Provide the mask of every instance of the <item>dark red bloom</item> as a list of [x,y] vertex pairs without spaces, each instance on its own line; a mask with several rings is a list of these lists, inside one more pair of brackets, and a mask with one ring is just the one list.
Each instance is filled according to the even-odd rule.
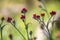
[[1,18],[2,22],[5,18],[3,17]]
[[51,12],[50,13],[51,17],[52,16],[56,14],[56,13],[57,12],[53,11]]
[[41,13],[41,16],[45,16],[45,14],[43,13]]
[[21,11],[21,13],[26,13],[27,11],[26,7],[25,9],[24,7]]
[[25,19],[25,16],[23,15],[22,14],[20,18],[22,19]]
[[33,14],[33,18],[36,19],[37,17],[37,15],[35,14]]
[[40,17],[38,14],[37,16],[38,20]]
[[7,22],[11,22],[12,18],[10,17],[8,17]]

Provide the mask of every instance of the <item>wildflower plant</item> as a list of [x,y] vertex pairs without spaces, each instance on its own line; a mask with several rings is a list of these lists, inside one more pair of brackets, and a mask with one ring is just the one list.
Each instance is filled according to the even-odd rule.
[[26,14],[27,10],[28,9],[24,8],[21,10],[21,14],[22,13],[24,14],[20,16],[22,17],[20,17],[23,22],[25,26],[26,31],[28,40],[31,40],[29,38],[28,27],[29,24],[26,24]]
[[25,40],[26,40],[24,36],[16,26],[16,21],[10,17],[8,17],[7,22],[10,23],[11,23],[11,24],[19,33],[24,39]]
[[[50,12],[50,16],[51,15],[49,19],[48,20],[47,25],[44,20],[45,20],[44,17],[45,17],[45,13],[41,13],[40,15],[34,14],[33,13],[33,18],[39,22],[40,25],[41,23],[40,28],[46,32],[46,34],[47,32],[49,36],[46,37],[50,40],[54,40],[52,38],[52,32],[51,34],[52,30],[49,30],[48,26],[49,28],[49,24],[52,18],[55,16],[56,12],[55,11],[51,11],[53,12]],[[53,23],[52,21],[51,25]],[[42,18],[41,19],[41,17],[42,17]]]
[[4,22],[5,18],[3,17],[2,16],[0,26],[1,36],[1,40],[3,40],[3,35],[2,37],[3,32],[3,28],[7,25],[6,24],[2,25]]
[[[17,24],[15,20],[11,17],[9,17],[7,18],[7,22],[11,24],[18,32],[24,39],[24,40],[36,40],[38,38],[34,37],[35,38],[32,37],[33,31],[32,30],[28,31],[29,26],[28,28],[29,23],[26,23],[26,18],[27,20],[26,15],[26,14],[28,10],[25,8],[24,7],[21,11],[22,15],[20,17],[21,20],[23,21],[27,35],[27,39],[25,37],[22,33],[17,27],[16,24]],[[54,19],[53,22],[51,22],[51,19],[54,18],[54,17],[56,13],[55,11],[51,11],[50,13],[50,17],[47,22],[47,25],[45,22],[45,18],[44,20],[45,14],[46,13],[41,13],[40,15],[34,14],[33,15],[33,19],[37,20],[39,23],[40,25],[41,23],[40,27],[43,31],[44,29],[44,32],[48,33],[48,36],[46,35],[49,40],[53,40],[52,35],[52,30],[49,30],[48,26],[49,28],[49,23],[53,24],[54,23]],[[3,40],[2,33],[3,28],[7,25],[5,23],[2,27],[2,25],[5,19],[3,16],[1,19],[0,27],[1,33],[1,40]],[[13,40],[13,35],[11,34],[9,34],[9,38],[12,40]],[[53,27],[53,26],[52,25],[52,27]]]

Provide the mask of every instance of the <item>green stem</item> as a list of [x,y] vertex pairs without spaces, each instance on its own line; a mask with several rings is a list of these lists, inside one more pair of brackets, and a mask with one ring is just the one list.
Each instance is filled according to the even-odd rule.
[[29,38],[28,29],[26,30],[28,39],[29,40]]
[[16,28],[16,26],[11,23],[14,27],[24,39],[25,40],[26,40],[26,39],[22,33]]
[[48,26],[50,22],[49,23],[50,19],[54,16],[51,16],[48,21],[47,24],[47,28],[48,30]]
[[24,39],[25,40],[26,40],[23,34],[15,27],[14,27]]
[[1,31],[1,40],[3,40],[2,33],[2,28]]
[[49,40],[53,40],[52,37],[52,35],[49,31],[48,29],[49,36]]

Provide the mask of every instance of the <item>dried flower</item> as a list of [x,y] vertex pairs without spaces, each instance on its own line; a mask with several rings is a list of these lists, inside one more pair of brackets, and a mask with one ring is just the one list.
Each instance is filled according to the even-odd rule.
[[5,18],[3,17],[1,18],[2,22]]
[[32,35],[32,31],[30,31],[30,35]]
[[43,8],[42,5],[37,6],[40,8]]
[[34,40],[38,39],[35,37],[34,37]]
[[12,34],[9,34],[9,38],[12,39]]
[[23,15],[22,14],[20,18],[22,19],[25,19],[25,16]]
[[52,16],[56,14],[56,13],[57,12],[53,11],[51,12],[50,13],[51,17]]
[[21,13],[26,13],[27,11],[26,7],[25,9],[24,7],[21,11]]
[[41,29],[44,29],[44,24],[41,24]]
[[44,16],[46,15],[43,13],[41,13],[42,18]]
[[15,24],[15,20],[13,20],[14,25]]
[[10,17],[8,17],[7,22],[11,22],[12,18]]

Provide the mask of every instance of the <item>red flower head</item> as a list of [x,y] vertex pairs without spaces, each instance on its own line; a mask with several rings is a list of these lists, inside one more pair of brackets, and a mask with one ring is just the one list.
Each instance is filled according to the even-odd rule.
[[8,17],[7,22],[11,22],[12,18],[10,17]]
[[26,13],[27,11],[26,7],[25,9],[24,7],[21,11],[21,13]]
[[37,16],[38,20],[40,17],[38,14]]
[[43,13],[41,13],[42,18],[44,16],[46,15]]
[[53,11],[51,12],[50,13],[51,17],[52,16],[56,14],[56,13],[57,12]]
[[25,16],[23,15],[22,14],[20,18],[22,19],[25,19]]
[[35,14],[33,14],[33,18],[36,19],[37,17],[37,15]]
[[3,17],[1,18],[2,22],[5,18]]

